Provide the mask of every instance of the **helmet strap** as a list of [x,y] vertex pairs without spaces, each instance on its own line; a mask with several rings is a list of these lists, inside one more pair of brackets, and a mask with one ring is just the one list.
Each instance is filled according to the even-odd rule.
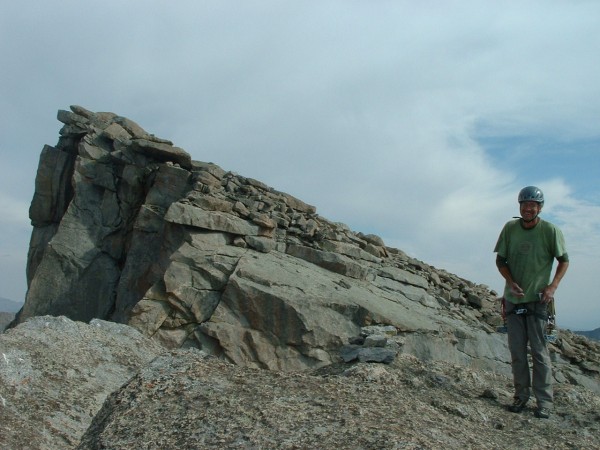
[[538,216],[540,215],[536,215],[533,219],[529,220],[525,220],[523,217],[519,216],[513,216],[514,219],[520,219],[521,221],[525,223],[529,223],[533,222],[540,217]]

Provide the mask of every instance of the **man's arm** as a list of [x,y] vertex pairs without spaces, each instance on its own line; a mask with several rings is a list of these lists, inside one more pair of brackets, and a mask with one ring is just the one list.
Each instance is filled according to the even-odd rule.
[[569,265],[569,260],[561,260],[559,259],[558,263],[553,280],[543,291],[542,299],[542,303],[548,303],[554,299],[554,294],[558,287],[562,279],[566,273]]
[[524,297],[525,294],[522,288],[513,280],[511,272],[507,262],[505,258],[497,254],[496,261],[496,265],[499,271],[502,276],[506,281],[507,285],[510,286],[511,293],[517,297]]

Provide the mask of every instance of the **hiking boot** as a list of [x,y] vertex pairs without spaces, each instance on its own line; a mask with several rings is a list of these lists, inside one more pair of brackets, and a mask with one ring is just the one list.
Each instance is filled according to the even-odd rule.
[[548,419],[550,416],[550,412],[547,408],[541,407],[540,407],[536,409],[535,414],[534,412],[535,417],[539,418]]
[[526,405],[528,400],[524,400],[517,398],[515,398],[513,404],[508,406],[508,410],[511,412],[515,413],[519,413],[524,409]]

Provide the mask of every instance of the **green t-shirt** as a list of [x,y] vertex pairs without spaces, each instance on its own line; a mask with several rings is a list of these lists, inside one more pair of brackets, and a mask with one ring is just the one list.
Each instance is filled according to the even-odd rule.
[[500,256],[506,259],[513,279],[525,292],[525,296],[521,298],[516,297],[510,293],[510,286],[506,286],[504,295],[507,300],[513,303],[523,303],[539,301],[539,293],[549,284],[554,260],[566,254],[566,249],[563,235],[560,229],[551,223],[540,219],[539,223],[531,229],[527,229],[522,226],[520,218],[506,223],[501,232],[494,250]]

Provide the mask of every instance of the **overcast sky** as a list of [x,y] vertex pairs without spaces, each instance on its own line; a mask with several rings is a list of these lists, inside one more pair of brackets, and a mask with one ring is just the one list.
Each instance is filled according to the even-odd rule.
[[168,1],[0,0],[0,175],[0,297],[23,301],[26,292],[25,267],[31,229],[28,214],[40,152],[44,144],[55,145],[58,139],[57,111],[75,103],[93,111],[110,111],[134,120],[149,132],[168,139],[189,152],[193,159],[213,162],[228,170],[256,179],[316,206],[321,217],[347,224],[352,230],[380,235],[387,244],[435,266],[501,292],[504,282],[495,268],[493,249],[502,225],[518,212],[517,193],[525,185],[537,185],[545,192],[546,204],[542,216],[563,228],[572,264],[557,293],[558,326],[574,329],[600,328],[600,185],[600,1],[400,1],[308,1]]

